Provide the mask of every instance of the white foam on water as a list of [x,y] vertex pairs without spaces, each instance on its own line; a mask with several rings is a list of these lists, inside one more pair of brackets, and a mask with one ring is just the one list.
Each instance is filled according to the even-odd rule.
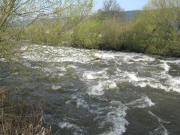
[[98,51],[100,52],[94,54],[94,56],[99,58],[107,60],[108,59],[114,59],[115,57],[115,55],[111,52],[102,52]]
[[64,73],[58,73],[55,75],[58,75],[60,77],[64,76]]
[[116,89],[118,87],[116,83],[113,81],[106,81],[109,83],[106,85],[108,89]]
[[115,81],[113,80],[108,80],[106,81],[102,81],[101,83],[104,89],[113,89],[117,88],[117,85]]
[[[77,109],[78,108],[82,107],[88,109],[89,109],[89,107],[87,103],[81,96],[73,95],[72,94],[72,98],[71,96],[72,100],[75,100],[76,102]],[[70,102],[72,101],[67,101]]]
[[[162,89],[166,91],[169,91],[169,88],[168,87],[164,85],[159,82],[152,82],[148,81],[146,84],[146,86],[150,86],[152,88],[158,89]],[[138,83],[138,87],[139,86],[141,86],[141,82],[140,85]]]
[[84,72],[82,77],[86,80],[90,80],[99,79],[108,79],[108,77],[106,69],[103,69],[105,70],[94,72],[96,71],[86,71]]
[[[180,59],[177,59],[173,60],[165,60],[165,62],[169,63],[180,64]],[[163,60],[162,59],[162,61],[163,61]]]
[[29,46],[23,46],[19,49],[22,51],[27,51],[28,47]]
[[155,105],[155,103],[153,103],[149,97],[145,96],[144,96],[139,99],[133,101],[126,104],[126,106],[136,108],[142,108],[151,107]]
[[74,65],[68,65],[68,69],[69,68],[77,69],[78,67]]
[[163,124],[166,123],[164,124],[169,124],[170,122],[165,121],[160,118],[156,115],[150,111],[148,112],[152,117],[156,118],[159,124],[159,127],[153,130],[150,134],[151,135],[169,135],[168,132],[168,131]]
[[139,80],[135,73],[130,73],[126,72],[128,77],[129,77],[130,81],[139,81]]
[[5,58],[0,58],[0,61],[3,62],[7,62]]
[[143,82],[139,82],[138,85],[139,86],[142,88],[146,87],[147,85],[147,83]]
[[[38,69],[44,72],[47,73],[61,72],[62,73],[58,73],[55,75],[64,76],[64,74],[67,70],[65,67],[61,66],[57,66],[59,65],[55,66],[48,66],[50,67],[44,66],[40,66],[37,68],[37,65],[36,68],[37,70]],[[31,68],[35,69],[34,67]]]
[[163,126],[161,126],[157,128],[150,132],[149,135],[169,135],[167,129]]
[[[138,76],[138,74],[134,72],[126,72],[128,71],[122,72],[117,72],[121,77],[119,79],[120,82],[129,82],[133,84],[133,85],[138,87],[138,86],[143,88],[148,86],[155,89],[161,89],[167,91],[167,92],[172,91],[180,92],[180,77],[172,77],[172,76],[168,74],[169,69],[170,71],[170,66],[165,62],[164,61],[165,65],[163,68],[164,70],[155,74],[152,71],[152,77],[142,77]],[[163,79],[165,81],[160,81]],[[162,65],[159,66],[162,67]]]
[[[145,87],[149,86],[155,89],[162,89],[168,92],[173,91],[180,92],[180,77],[174,77],[168,74],[171,68],[169,64],[170,63],[176,64],[180,64],[180,59],[172,60],[159,60],[155,62],[160,64],[152,64],[156,59],[150,56],[134,53],[117,52],[109,51],[97,51],[92,54],[91,50],[73,48],[69,47],[62,47],[44,46],[35,44],[35,45],[22,46],[21,50],[25,52],[20,54],[21,58],[32,61],[39,62],[39,61],[46,62],[50,62],[59,63],[58,65],[54,65],[50,66],[43,65],[42,67],[39,67],[42,71],[50,73],[59,71],[66,72],[68,67],[78,70],[78,72],[81,72],[78,67],[73,65],[73,63],[79,63],[86,64],[90,63],[93,64],[97,64],[96,61],[91,61],[96,57],[103,59],[103,63],[109,66],[106,70],[111,70],[112,66],[117,67],[117,71],[112,71],[112,75],[107,75],[107,71],[102,70],[102,72],[98,71],[98,72],[93,71],[89,68],[86,69],[81,77],[82,81],[89,82],[86,84],[91,85],[91,81],[98,80],[99,84],[90,87],[89,89],[91,89],[89,93],[93,95],[104,95],[104,89],[112,89],[116,88],[116,82],[114,83],[112,82],[113,73],[116,77],[116,80],[119,80],[120,83],[129,82],[138,87]],[[123,63],[128,63],[132,65],[134,63],[138,64],[138,61],[141,66],[145,65],[142,69],[148,72],[147,66],[149,69],[152,65],[152,68],[156,70],[150,71],[151,77],[139,76],[138,72],[142,71],[135,72],[131,66],[132,71],[120,68]],[[72,64],[65,67],[60,64],[64,62],[72,62]],[[110,80],[111,84],[103,85],[103,80]],[[33,68],[38,69],[38,67],[30,67],[33,66],[25,62],[25,66]],[[112,59],[115,63],[115,65],[111,65],[113,64],[108,62]]]
[[83,78],[90,80],[97,79],[97,77],[93,74],[95,73],[90,72],[86,72],[83,74]]
[[59,122],[58,126],[63,129],[64,128],[77,128],[77,126],[68,122]]
[[111,102],[112,106],[112,107],[108,109],[111,110],[111,111],[107,114],[105,122],[101,123],[104,125],[107,122],[109,122],[113,124],[113,126],[110,131],[108,131],[102,134],[103,135],[123,135],[121,134],[125,133],[126,129],[126,126],[129,124],[127,120],[125,119],[126,115],[126,111],[128,108],[123,104],[119,101],[113,101]]
[[161,60],[162,64],[160,64],[160,68],[161,66],[163,68],[165,73],[168,73],[169,69],[170,71],[170,66],[166,63],[168,62],[163,60],[162,61]]
[[131,64],[135,62],[151,62],[155,61],[155,58],[148,56],[140,54],[134,53],[124,53],[120,52],[118,56],[119,56],[119,57],[123,62]]
[[133,82],[134,86],[138,86],[143,88],[148,86],[155,89],[161,89],[167,91],[167,92],[170,91],[171,87],[168,87],[168,86],[161,83],[160,81],[153,78],[148,79],[150,78],[146,78],[146,81]]
[[180,93],[180,77],[176,77],[172,78],[174,77],[169,77],[168,82],[167,80],[167,84],[171,87],[168,87],[168,91],[172,90]]
[[[122,57],[123,62],[128,62],[133,59],[131,58],[133,57],[128,56],[124,57]],[[131,63],[130,62],[130,64],[131,64]]]
[[[149,86],[156,89],[162,89],[168,92],[171,91],[173,91],[180,92],[180,77],[173,77],[170,75],[168,73],[170,69],[170,67],[168,63],[174,63],[179,64],[180,62],[180,60],[168,61],[164,60],[160,60],[160,64],[154,66],[157,66],[157,70],[151,71],[152,77],[143,77],[138,76],[138,73],[134,72],[123,71],[119,70],[119,72],[115,72],[119,75],[119,78],[118,78],[120,82],[129,82],[133,84],[134,86],[145,87]],[[149,62],[155,61],[155,58],[154,58],[147,56],[133,55],[135,56],[127,55],[129,56],[124,56],[123,58],[127,64],[128,61],[141,61],[146,62],[151,61]],[[159,67],[163,69],[164,70],[159,71],[158,68]],[[148,63],[144,64],[147,66],[148,66]],[[138,56],[139,58],[134,58]],[[145,69],[146,71],[146,66]],[[152,66],[151,64],[150,66]]]
[[74,133],[73,131],[73,135],[78,135],[82,133],[82,129],[76,125],[68,122],[59,122],[58,124],[59,128],[64,129],[73,129]]
[[52,87],[52,90],[58,90],[62,88],[60,85],[52,85],[51,89]]
[[161,123],[169,124],[170,122],[162,120],[162,119],[150,111],[148,111],[149,114],[157,119],[158,122]]
[[[61,47],[44,46],[38,45],[29,45],[29,46],[26,52],[22,53],[22,58],[29,60],[36,61],[54,62],[66,62],[64,61],[71,62],[77,62],[82,63],[89,62],[90,60],[87,54],[90,51],[86,50],[76,49]],[[24,47],[22,47],[22,50],[25,50]]]
[[126,81],[131,82],[146,82],[148,78],[149,79],[150,78],[140,77],[139,77],[137,72],[130,72],[124,71],[126,72],[121,72],[121,73],[124,78],[122,79],[126,78]]
[[107,90],[108,88],[108,90],[115,89],[118,87],[115,81],[113,80],[109,80],[105,81],[100,81],[99,80],[98,85],[95,85],[89,88],[88,94],[91,95],[98,95],[96,96],[100,95],[99,96],[104,94],[105,91],[103,90]]
[[97,85],[93,86],[89,88],[88,95],[94,95],[99,96],[104,94],[104,90],[102,84],[100,83]]
[[134,58],[131,60],[138,62],[142,61],[146,62],[150,62],[155,61],[155,58],[148,56],[144,55],[138,58]]
[[[153,88],[162,89],[168,92],[171,91],[173,91],[180,92],[180,77],[173,77],[170,75],[168,73],[170,69],[170,65],[169,67],[168,63],[175,63],[178,61],[167,61],[161,60],[161,64],[159,66],[164,69],[164,70],[159,73],[158,72],[156,76],[155,74],[151,80],[148,80],[147,86],[148,85]],[[160,80],[162,79],[166,80],[163,82]]]
[[78,98],[77,100],[76,98],[77,107],[80,108],[81,107],[85,108],[89,108],[88,104],[82,99]]
[[[49,73],[54,73],[58,72],[59,76],[64,76],[68,68],[76,69],[80,74],[81,80],[87,83],[88,89],[87,94],[95,96],[100,96],[104,94],[106,90],[112,90],[118,88],[117,84],[121,83],[128,82],[137,87],[149,87],[157,89],[162,89],[166,91],[173,91],[180,92],[180,76],[174,77],[169,74],[169,72],[171,69],[170,63],[176,64],[180,65],[180,60],[160,60],[156,61],[156,58],[140,54],[134,53],[113,52],[107,51],[96,51],[93,55],[90,50],[64,47],[43,46],[39,45],[28,45],[21,48],[24,52],[20,55],[23,60],[23,62],[29,60],[31,61],[40,62],[59,63],[57,64],[46,64],[38,67],[43,71]],[[128,125],[128,121],[125,119],[126,115],[126,110],[131,107],[142,108],[151,107],[155,105],[148,96],[142,96],[142,97],[126,104],[125,105],[118,101],[111,102],[111,107],[108,108],[109,112],[106,116],[104,123],[109,122],[113,124],[113,127],[107,132],[103,135],[122,135],[126,130],[126,126]],[[160,124],[161,125],[151,132],[155,134],[161,133],[161,135],[168,135],[168,131],[163,124],[165,122],[158,117],[151,113],[150,114],[157,119]],[[75,96],[77,97],[71,99],[76,102],[77,108],[83,107],[84,109],[89,107],[83,98]],[[81,130],[77,125],[67,122],[60,122],[59,125],[60,128],[68,128],[72,129]],[[74,63],[87,64],[96,64],[98,71],[92,71],[92,68],[88,67],[84,67],[83,71],[77,66],[74,65]],[[106,70],[98,65],[97,61],[93,61],[95,57],[102,59],[103,64],[106,64]],[[142,70],[142,74],[137,68],[133,72],[133,62],[138,66],[143,66]],[[52,90],[57,90],[62,87],[57,85],[52,85]],[[124,70],[123,64],[128,64],[132,64]],[[29,63],[25,62],[27,67],[35,68]],[[64,66],[65,61],[71,63],[70,65]],[[91,111],[96,111],[100,113],[103,110],[88,110]],[[139,75],[145,74],[146,76],[146,72],[149,74],[148,77]],[[149,71],[147,70],[152,68],[151,67],[155,70]],[[117,67],[117,70],[111,70]],[[63,73],[59,73],[60,70]]]
[[32,66],[29,62],[24,62],[23,65],[29,68],[33,67]]

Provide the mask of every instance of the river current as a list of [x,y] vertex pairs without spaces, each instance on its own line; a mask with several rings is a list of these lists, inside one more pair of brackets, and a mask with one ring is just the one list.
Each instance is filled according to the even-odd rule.
[[24,45],[18,50],[22,53],[15,54],[13,67],[3,58],[0,59],[0,86],[6,87],[10,90],[18,89],[18,93],[26,99],[30,99],[33,103],[40,102],[45,105],[44,116],[45,123],[52,125],[53,129],[53,134],[58,135],[180,135],[180,59],[174,58],[165,58],[135,53],[107,51],[90,50],[65,47],[59,47],[45,46],[33,44],[34,45]]

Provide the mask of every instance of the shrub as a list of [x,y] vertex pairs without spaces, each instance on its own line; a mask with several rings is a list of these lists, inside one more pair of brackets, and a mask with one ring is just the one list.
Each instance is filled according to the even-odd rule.
[[75,46],[87,48],[98,48],[98,45],[101,44],[101,25],[99,21],[97,20],[89,20],[84,22],[83,22],[78,25],[78,26],[74,28],[72,36],[72,44]]
[[112,49],[119,50],[126,44],[129,36],[130,24],[121,23],[117,20],[115,18],[113,19],[109,19],[104,21],[102,29],[102,40],[103,44],[102,48],[108,49]]
[[57,44],[61,41],[60,39],[62,31],[63,24],[61,22],[55,21],[56,22],[52,22],[36,24],[26,27],[24,31],[21,35],[21,38],[24,39],[30,40],[34,42],[36,42],[48,44]]
[[14,47],[16,43],[17,42],[13,42],[6,40],[8,41],[0,41],[0,58],[10,59],[13,55],[14,51]]

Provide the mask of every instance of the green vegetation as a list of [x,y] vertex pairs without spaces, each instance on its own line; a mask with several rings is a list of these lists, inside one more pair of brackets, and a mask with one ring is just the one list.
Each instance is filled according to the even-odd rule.
[[103,25],[102,33],[102,37],[103,45],[102,43],[101,48],[107,49],[120,50],[124,49],[124,47],[127,41],[129,35],[129,31],[131,26],[130,26],[129,22],[125,23],[121,23],[120,21],[115,18],[110,19],[104,20]]
[[180,56],[180,48],[179,37],[180,33],[179,20],[180,18],[179,13],[180,9],[178,4],[178,0],[173,0],[175,1],[169,0],[155,0],[157,1],[151,0],[147,6],[146,6],[144,11],[140,17],[133,23],[133,35],[132,44],[133,42],[136,50],[142,52],[146,53],[162,55],[175,56]]
[[101,27],[102,27],[100,22],[97,20],[88,20],[90,21],[86,21],[81,23],[73,29],[72,39],[72,43],[74,47],[75,46],[81,47],[94,49],[98,48],[98,45],[101,44],[101,40],[100,35],[99,37],[101,31]]
[[[55,45],[66,45],[70,46],[86,48],[95,49],[118,50],[125,50],[144,53],[168,56],[180,57],[180,44],[179,40],[180,32],[180,18],[179,14],[180,10],[179,0],[150,0],[138,17],[129,21],[125,17],[125,13],[120,7],[115,0],[104,1],[104,7],[96,13],[89,15],[90,10],[86,14],[82,15],[82,10],[73,10],[75,15],[69,14],[68,19],[58,19],[44,23],[43,21],[25,28],[24,32],[21,33],[21,38],[35,42],[48,44]],[[89,6],[87,6],[86,9],[90,9]],[[61,18],[62,14],[58,17]]]
[[[8,50],[13,50],[8,46],[7,39],[20,40],[27,40],[43,44],[69,46],[94,49],[119,50],[117,51],[125,50],[144,53],[168,56],[172,56],[179,57],[180,55],[180,14],[180,0],[149,0],[149,4],[145,5],[144,10],[140,13],[138,17],[130,20],[126,19],[125,12],[121,9],[116,0],[106,0],[104,3],[104,7],[96,13],[91,14],[91,10],[93,6],[93,0],[81,0],[83,1],[75,0],[66,0],[63,4],[61,0],[57,0],[50,3],[46,4],[55,8],[51,13],[43,15],[41,13],[43,9],[36,8],[39,14],[21,28],[17,28],[13,27],[16,32],[12,32],[12,27],[8,27],[10,23],[13,19],[13,13],[9,12],[7,19],[3,19],[4,14],[1,15],[0,21],[2,25],[0,25],[1,34],[0,35],[0,52],[2,58],[4,52],[8,52]],[[27,10],[16,10],[22,14],[15,14],[16,18],[17,17],[23,14],[28,14],[27,11],[31,6],[26,6]],[[35,8],[29,16],[33,16]],[[9,7],[10,7],[12,3],[9,3]],[[16,33],[13,35],[9,34],[11,33]]]

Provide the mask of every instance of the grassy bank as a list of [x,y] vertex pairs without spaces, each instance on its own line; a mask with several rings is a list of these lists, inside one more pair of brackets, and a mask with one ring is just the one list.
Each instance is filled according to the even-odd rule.
[[38,106],[35,107],[29,106],[28,102],[18,99],[13,98],[16,96],[7,93],[4,88],[0,87],[0,134],[5,135],[50,135],[51,133],[51,129],[50,127],[45,125],[43,121],[42,111],[40,107]]

